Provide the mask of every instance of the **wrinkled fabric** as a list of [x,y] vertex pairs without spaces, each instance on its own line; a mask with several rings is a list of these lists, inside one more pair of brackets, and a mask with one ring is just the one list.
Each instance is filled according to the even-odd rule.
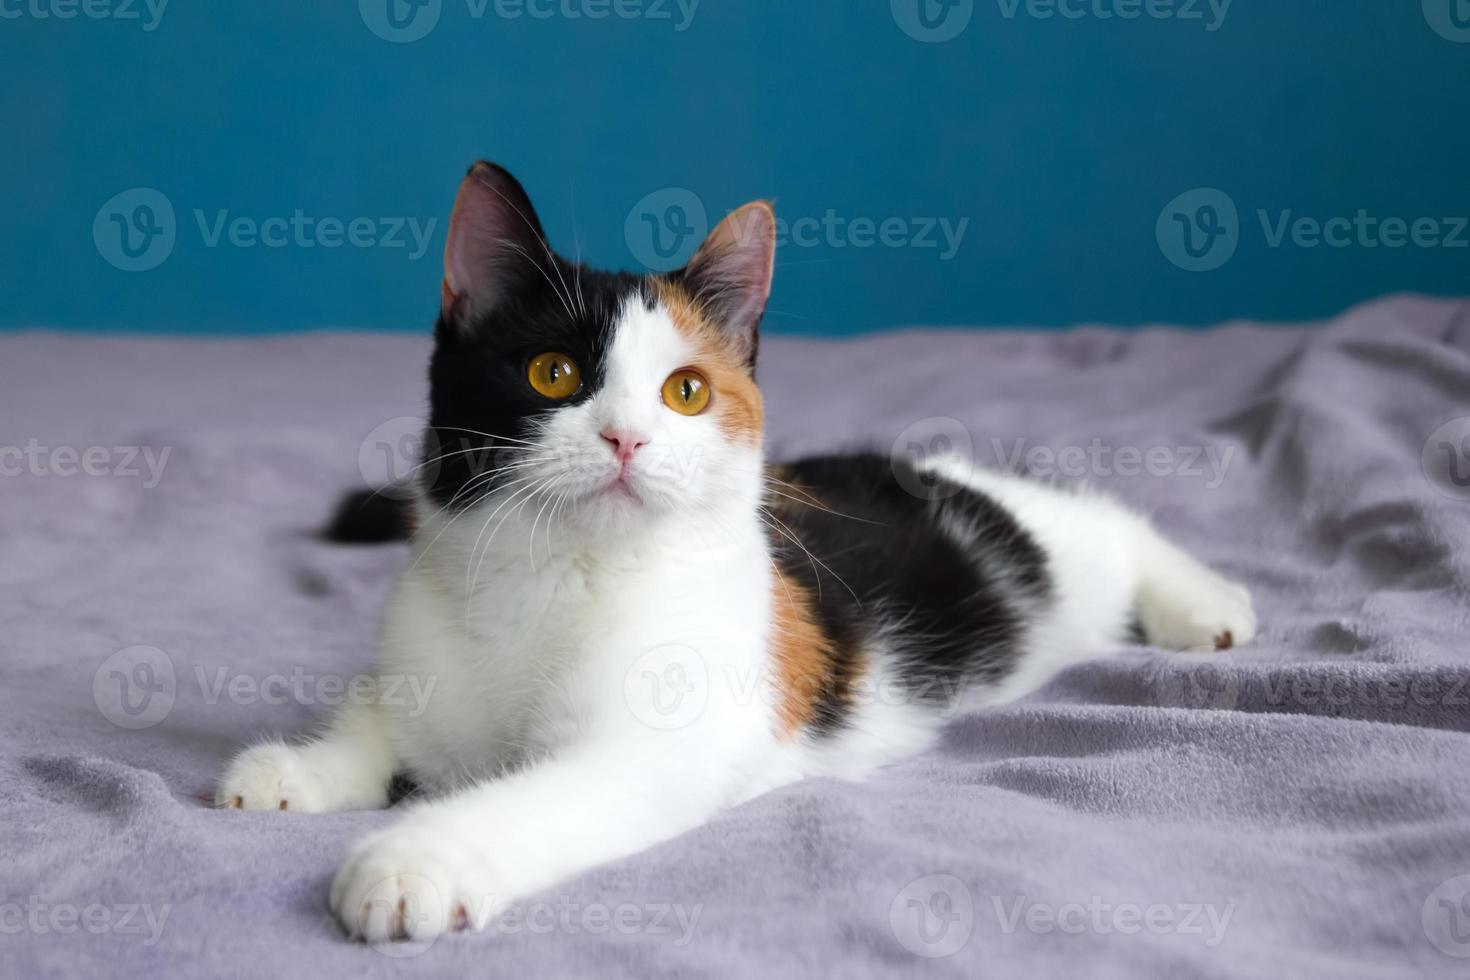
[[229,755],[254,737],[299,731],[345,695],[333,684],[370,671],[378,613],[407,548],[333,546],[315,536],[342,493],[382,477],[425,408],[426,337],[333,333],[246,340],[85,337],[27,333],[0,337],[0,663],[0,967],[7,976],[597,976],[1450,977],[1470,975],[1470,558],[1470,402],[1470,303],[1397,296],[1309,327],[1234,323],[1211,330],[897,331],[846,341],[769,339],[760,369],[772,456],[865,446],[909,454],[950,450],[1068,482],[1083,478],[1146,510],[1177,540],[1253,590],[1263,630],[1251,647],[1193,656],[1135,647],[1073,667],[1023,702],[954,717],[936,749],[856,785],[812,780],[748,802],[691,833],[532,897],[488,932],[381,950],[345,940],[327,912],[327,885],[353,840],[394,820],[393,811],[310,816],[214,810],[204,802]]

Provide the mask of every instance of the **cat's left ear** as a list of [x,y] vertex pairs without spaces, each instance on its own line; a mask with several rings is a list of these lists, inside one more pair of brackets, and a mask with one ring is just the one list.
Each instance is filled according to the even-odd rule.
[[460,186],[449,225],[444,258],[444,277],[441,288],[441,322],[462,328],[486,316],[537,275],[546,276],[545,266],[554,262],[538,217],[522,185],[506,169],[482,160],[471,167]]
[[741,207],[722,220],[701,245],[682,272],[682,282],[710,319],[720,328],[733,347],[749,365],[754,365],[759,342],[759,327],[771,289],[776,237],[775,216],[772,206],[767,201],[755,201]]

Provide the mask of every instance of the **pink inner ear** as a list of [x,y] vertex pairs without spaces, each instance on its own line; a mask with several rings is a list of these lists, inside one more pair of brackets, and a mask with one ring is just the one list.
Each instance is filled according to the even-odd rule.
[[474,178],[467,178],[459,193],[451,219],[445,247],[442,310],[447,316],[460,298],[470,296],[477,282],[481,284],[478,298],[471,302],[477,307],[482,299],[488,299],[491,286],[487,281],[493,266],[492,252],[480,247],[472,229],[485,223],[487,219],[481,202],[474,200],[478,195],[469,185]]
[[523,189],[513,176],[502,169],[482,162],[475,165],[460,184],[449,226],[444,257],[444,277],[441,289],[441,313],[445,316],[485,315],[504,297],[513,268],[530,257],[538,261],[546,249],[539,221]]
[[732,212],[713,230],[691,260],[686,273],[689,283],[726,330],[734,334],[749,335],[752,347],[755,332],[769,296],[772,281],[775,245],[774,213],[767,202],[752,202]]
[[493,306],[497,290],[494,281],[496,245],[488,232],[503,223],[502,208],[498,207],[491,191],[472,173],[462,182],[451,218],[445,247],[442,310],[447,316],[459,301],[465,300],[471,308],[460,312],[478,311]]

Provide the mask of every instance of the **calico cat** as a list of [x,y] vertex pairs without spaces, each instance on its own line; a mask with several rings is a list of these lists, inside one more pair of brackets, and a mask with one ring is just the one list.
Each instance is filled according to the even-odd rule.
[[832,456],[767,467],[762,451],[763,405],[753,374],[775,251],[774,212],[760,201],[726,216],[683,269],[663,276],[600,273],[553,254],[522,186],[502,168],[479,162],[462,182],[451,219],[430,379],[431,437],[412,501],[413,558],[386,610],[378,674],[437,680],[425,711],[379,703],[346,705],[309,741],[255,745],[234,759],[216,790],[219,806],[310,813],[387,806],[394,775],[407,775],[424,791],[395,824],[358,842],[334,879],[329,904],[349,934],[377,942],[484,926],[509,902],[698,826],[720,810],[807,776],[855,777],[925,749],[951,711],[1022,697],[1068,664],[1120,648],[1137,630],[1159,647],[1208,650],[1250,641],[1256,625],[1248,594],[1167,542],[1143,519],[1111,501],[972,467],[952,457],[913,462],[872,455]]

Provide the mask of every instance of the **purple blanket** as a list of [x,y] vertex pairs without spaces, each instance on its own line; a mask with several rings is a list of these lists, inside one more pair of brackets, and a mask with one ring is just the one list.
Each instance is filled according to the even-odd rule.
[[1470,975],[1470,649],[1470,303],[1397,297],[1308,329],[1235,323],[1212,331],[896,332],[848,342],[770,340],[762,356],[773,455],[860,445],[964,452],[1059,479],[1085,478],[1152,512],[1165,530],[1254,591],[1264,630],[1253,647],[1206,657],[1133,649],[1070,670],[1025,702],[955,718],[938,750],[856,785],[810,781],[750,802],[691,834],[535,897],[487,933],[381,950],[345,941],[326,912],[326,886],[352,840],[396,818],[391,811],[308,816],[215,811],[201,801],[229,755],[252,737],[294,731],[345,698],[370,663],[380,603],[407,550],[326,545],[314,536],[343,491],[401,471],[424,400],[425,337],[333,334],[247,340],[152,340],[24,334],[0,337],[0,645],[0,972],[8,976],[627,976],[1446,977]]

